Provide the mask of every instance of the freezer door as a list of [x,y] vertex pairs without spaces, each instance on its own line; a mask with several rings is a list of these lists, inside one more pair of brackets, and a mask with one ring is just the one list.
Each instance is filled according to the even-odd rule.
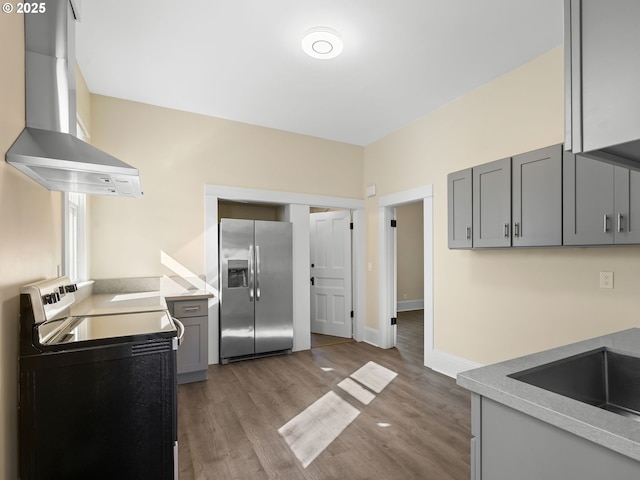
[[253,220],[222,219],[220,223],[220,267],[221,287],[220,310],[220,358],[226,358],[254,354],[254,292],[252,288],[255,279],[253,254],[254,236]]
[[292,223],[282,222],[255,221],[255,264],[256,268],[255,287],[255,353],[261,353],[293,349],[293,309],[292,286]]

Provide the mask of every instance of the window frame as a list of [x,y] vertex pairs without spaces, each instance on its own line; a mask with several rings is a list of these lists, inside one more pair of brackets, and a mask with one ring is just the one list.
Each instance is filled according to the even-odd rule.
[[62,197],[63,227],[63,234],[62,251],[63,259],[63,275],[68,276],[72,282],[88,281],[87,243],[87,201],[86,194],[69,192],[65,192]]

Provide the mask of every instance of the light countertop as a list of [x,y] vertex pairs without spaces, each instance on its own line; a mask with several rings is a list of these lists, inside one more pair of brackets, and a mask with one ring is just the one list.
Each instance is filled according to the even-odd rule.
[[142,292],[138,293],[119,293],[91,295],[71,308],[71,315],[76,316],[80,316],[89,314],[94,315],[126,313],[163,310],[167,308],[164,297],[158,292]]
[[77,304],[72,306],[71,311],[71,315],[76,316],[127,313],[166,310],[167,306],[166,301],[173,301],[207,299],[214,297],[211,293],[198,290],[191,290],[183,292],[166,294],[156,291],[132,293],[119,293],[99,294],[91,295]]
[[509,377],[509,375],[603,347],[631,356],[640,357],[640,328],[634,328],[620,332],[591,339],[561,347],[460,373],[457,378],[457,383],[464,388],[545,422],[584,438],[631,458],[640,461],[640,422],[622,416],[534,386]]
[[166,301],[172,301],[195,300],[199,300],[212,298],[214,297],[213,293],[201,290],[190,290],[190,291],[178,293],[165,294],[164,297]]

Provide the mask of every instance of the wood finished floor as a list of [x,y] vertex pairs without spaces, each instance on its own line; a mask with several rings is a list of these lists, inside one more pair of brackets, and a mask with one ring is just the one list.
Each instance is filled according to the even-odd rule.
[[[180,385],[178,390],[179,480],[206,479],[235,480],[284,479],[288,480],[325,479],[373,480],[384,479],[468,480],[469,476],[470,403],[469,393],[458,387],[452,379],[423,367],[423,340],[422,311],[400,313],[398,317],[398,348],[384,350],[359,342],[320,347],[290,355],[209,366],[209,381]],[[329,391],[333,391],[362,412],[305,470],[276,430]],[[337,387],[338,383],[371,360],[399,374],[370,404],[365,406]],[[378,423],[391,424],[383,428]]]
[[321,334],[311,333],[311,348],[315,348],[319,347],[335,345],[343,343],[350,343],[355,341],[353,339],[340,337]]

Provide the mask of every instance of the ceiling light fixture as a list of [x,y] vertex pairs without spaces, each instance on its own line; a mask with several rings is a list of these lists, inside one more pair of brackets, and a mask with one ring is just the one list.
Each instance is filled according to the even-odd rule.
[[337,32],[327,27],[317,27],[308,31],[302,40],[302,48],[307,55],[317,59],[328,59],[337,57],[343,51],[343,44]]

